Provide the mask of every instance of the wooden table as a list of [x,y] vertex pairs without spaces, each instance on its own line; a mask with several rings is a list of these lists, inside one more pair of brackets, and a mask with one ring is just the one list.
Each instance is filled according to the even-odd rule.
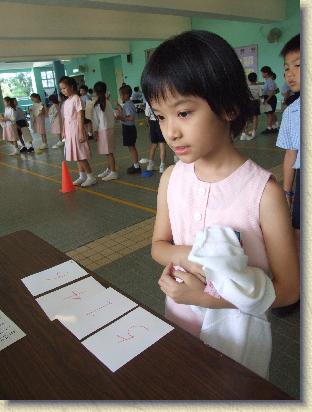
[[[27,230],[20,231],[0,238],[0,309],[26,333],[25,337],[0,352],[0,399],[13,400],[203,400],[249,400],[253,399],[282,400],[293,399],[270,383],[177,327],[174,330],[117,371],[113,373],[84,348],[74,336],[57,321],[50,321],[20,280],[26,276],[63,262],[70,258]],[[93,277],[106,287],[113,286],[92,272]]]

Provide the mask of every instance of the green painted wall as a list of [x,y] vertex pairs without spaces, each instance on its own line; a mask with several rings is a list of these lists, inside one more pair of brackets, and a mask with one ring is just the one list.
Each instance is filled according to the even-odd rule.
[[[284,82],[283,75],[283,61],[279,54],[283,46],[291,37],[300,32],[300,5],[299,0],[287,0],[287,16],[286,20],[272,24],[254,23],[223,20],[218,20],[204,19],[196,17],[192,18],[192,28],[196,29],[212,31],[221,36],[226,40],[234,47],[246,46],[254,44],[258,45],[258,79],[263,81],[260,71],[261,67],[266,65],[271,67],[278,77],[276,81],[280,88]],[[282,31],[282,35],[278,43],[268,43],[266,36],[272,27],[279,27]],[[281,93],[277,97],[282,98]]]
[[156,48],[162,41],[130,41],[130,48],[132,56],[132,63],[127,63],[127,55],[122,53],[121,57],[124,77],[124,81],[128,84],[133,88],[136,86],[140,86],[140,78],[146,62],[145,57],[145,52],[147,49]]

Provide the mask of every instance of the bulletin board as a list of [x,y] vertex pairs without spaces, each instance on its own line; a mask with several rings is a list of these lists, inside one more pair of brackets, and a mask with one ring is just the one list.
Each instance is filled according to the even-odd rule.
[[253,72],[258,73],[258,46],[256,45],[247,45],[249,46],[245,46],[239,47],[234,49],[240,60],[242,64],[246,74],[247,77],[249,73]]

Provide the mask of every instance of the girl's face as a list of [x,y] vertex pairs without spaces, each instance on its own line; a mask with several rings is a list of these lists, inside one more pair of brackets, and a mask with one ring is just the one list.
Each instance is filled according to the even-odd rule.
[[265,72],[260,72],[262,73],[262,77],[265,79],[267,79],[269,76],[269,74]]
[[10,106],[9,101],[5,100],[3,100],[3,102],[5,107],[9,107]]
[[285,79],[288,85],[293,92],[299,92],[300,90],[300,51],[294,51],[286,54],[284,64],[285,75]]
[[36,97],[31,97],[31,100],[35,103],[40,103],[40,100]]
[[186,163],[191,163],[201,158],[207,158],[222,146],[225,142],[228,143],[230,138],[230,122],[227,120],[223,120],[215,114],[205,100],[196,96],[183,96],[176,93],[175,95],[167,94],[166,100],[152,101],[151,105],[158,119],[162,133],[167,143],[179,158]]
[[68,85],[64,83],[60,83],[60,88],[62,93],[66,96],[70,96],[74,94],[72,87],[71,87]]

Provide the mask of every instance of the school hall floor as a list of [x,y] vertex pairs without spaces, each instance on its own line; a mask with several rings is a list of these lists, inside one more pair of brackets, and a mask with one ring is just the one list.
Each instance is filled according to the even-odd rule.
[[[63,158],[63,149],[51,149],[57,139],[48,133],[49,149],[40,154],[30,154],[14,156],[7,156],[11,149],[1,141],[0,148],[1,198],[0,236],[19,230],[26,229],[39,236],[77,261],[160,314],[164,314],[164,297],[157,284],[162,268],[150,257],[150,248],[156,205],[157,188],[160,176],[156,171],[152,177],[126,175],[126,169],[130,164],[128,150],[122,146],[121,129],[117,124],[115,131],[117,145],[116,156],[118,167],[119,179],[109,182],[99,181],[96,185],[67,194],[60,193],[61,181],[61,162]],[[273,350],[270,374],[270,381],[296,399],[300,399],[300,313],[298,309],[284,317],[270,314],[273,337]],[[283,151],[275,147],[276,135],[261,135],[265,120],[262,114],[256,139],[249,141],[236,141],[235,145],[242,153],[273,173],[280,183],[282,179],[282,167]],[[140,118],[137,124],[139,158],[148,157],[149,135],[145,123]],[[90,140],[93,155],[91,165],[95,176],[104,170],[104,158],[96,153],[96,142]],[[69,163],[72,178],[76,177],[76,163]],[[167,164],[173,164],[173,157],[168,148]],[[35,135],[35,145],[40,144],[39,137]]]

